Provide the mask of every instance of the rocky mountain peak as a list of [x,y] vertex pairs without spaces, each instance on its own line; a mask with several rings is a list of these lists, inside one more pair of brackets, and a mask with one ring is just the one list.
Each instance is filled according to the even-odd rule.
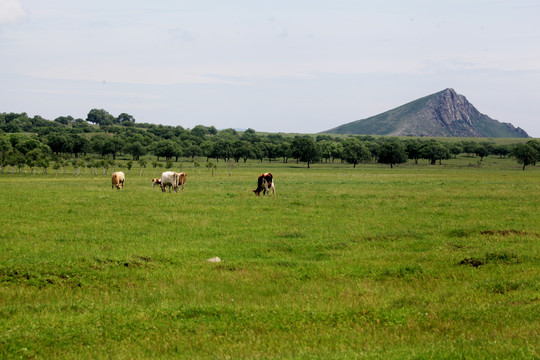
[[470,125],[474,124],[472,119],[482,115],[465,97],[465,96],[457,94],[453,89],[450,88],[432,96],[428,106],[432,108],[432,116],[446,126],[451,126],[453,123],[462,121]]
[[529,137],[524,130],[515,127],[508,123],[502,123],[481,113],[462,95],[456,93],[454,89],[448,88],[439,92],[411,102],[389,111],[363,120],[358,120],[324,132],[329,133],[376,135],[405,136],[463,137]]

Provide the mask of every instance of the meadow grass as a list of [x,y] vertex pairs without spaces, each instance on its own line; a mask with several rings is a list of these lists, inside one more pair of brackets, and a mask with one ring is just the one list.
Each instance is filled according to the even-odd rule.
[[[149,182],[156,172],[148,169],[143,177],[133,168],[123,191],[111,190],[110,176],[91,176],[7,174],[0,175],[0,358],[94,359],[99,358],[230,358],[373,359],[404,358],[538,358],[540,321],[540,169],[533,167],[525,171],[508,159],[489,158],[480,164],[475,159],[462,157],[437,166],[407,164],[393,169],[379,165],[314,164],[309,170],[301,164],[247,162],[229,170],[222,162],[213,177],[206,169],[197,171],[184,164],[188,177],[185,191],[163,194]],[[277,197],[256,198],[252,192],[258,174],[270,170],[275,176]],[[205,261],[215,255],[223,259],[219,264]]]

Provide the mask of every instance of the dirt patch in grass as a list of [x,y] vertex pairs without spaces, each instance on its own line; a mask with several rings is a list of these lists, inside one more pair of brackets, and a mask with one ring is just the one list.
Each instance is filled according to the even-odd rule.
[[65,285],[73,287],[81,287],[81,278],[79,275],[66,273],[55,273],[35,271],[30,271],[6,268],[4,269],[0,269],[0,283],[6,283],[18,285],[33,286],[40,288],[52,285]]
[[213,269],[217,271],[234,272],[241,272],[245,271],[245,269],[236,265],[232,264],[222,264],[223,263],[213,266]]
[[106,269],[104,268],[120,266],[131,268],[145,266],[149,266],[152,261],[151,257],[139,256],[135,256],[130,259],[121,260],[115,259],[106,259],[96,258],[95,263],[91,265],[91,268],[95,270]]
[[302,232],[297,230],[293,230],[293,231],[286,232],[282,232],[278,233],[278,236],[282,238],[289,239],[304,238],[305,236],[306,235]]
[[525,231],[509,229],[505,229],[507,230],[491,230],[481,231],[482,236],[483,235],[498,235],[503,236],[522,235],[528,235],[529,233]]
[[485,264],[483,261],[476,258],[465,258],[458,263],[461,265],[468,265],[474,267],[478,267]]
[[491,253],[487,253],[482,257],[476,257],[466,258],[460,261],[458,265],[466,265],[474,267],[478,267],[489,263],[502,264],[515,264],[520,263],[519,257],[515,254],[510,253],[506,252],[495,252]]
[[489,280],[480,285],[488,291],[497,294],[505,294],[510,292],[519,290],[526,287],[531,285],[526,282],[517,281],[501,280]]
[[449,235],[452,237],[454,237],[461,238],[470,236],[473,232],[472,230],[460,229],[453,229],[449,231]]

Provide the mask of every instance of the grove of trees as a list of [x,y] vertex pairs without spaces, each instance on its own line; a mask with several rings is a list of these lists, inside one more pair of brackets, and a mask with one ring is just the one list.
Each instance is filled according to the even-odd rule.
[[261,161],[304,162],[307,167],[316,162],[332,163],[337,161],[352,164],[354,168],[360,163],[376,162],[392,166],[412,160],[416,164],[422,159],[433,165],[461,154],[476,156],[482,161],[487,156],[513,156],[524,168],[535,164],[540,158],[540,141],[532,139],[526,142],[507,145],[497,144],[493,142],[464,139],[452,141],[430,140],[419,138],[394,138],[390,137],[310,135],[288,136],[280,133],[259,135],[252,128],[242,132],[231,129],[218,130],[213,126],[198,125],[189,130],[179,126],[169,126],[141,123],[137,123],[131,114],[123,113],[116,117],[101,109],[91,109],[86,119],[75,119],[70,116],[63,116],[53,120],[46,120],[39,116],[30,117],[25,113],[0,113],[0,173],[10,167],[12,172],[27,166],[33,171],[37,170],[47,172],[48,167],[59,169],[69,163],[77,169],[83,166],[106,169],[115,161],[118,155],[129,156],[131,164],[136,161],[147,166],[143,156],[152,155],[156,157],[156,165],[161,161],[177,161],[181,156],[195,161],[196,156],[217,161],[245,162],[249,159]]

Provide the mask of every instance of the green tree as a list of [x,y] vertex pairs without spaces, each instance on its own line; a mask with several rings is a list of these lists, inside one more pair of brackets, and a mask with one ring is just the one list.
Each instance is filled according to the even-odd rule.
[[415,164],[418,164],[418,161],[420,157],[420,151],[422,144],[419,140],[415,139],[410,139],[412,140],[406,140],[405,143],[405,149],[408,159],[414,160]]
[[[222,138],[235,139],[239,137],[238,132],[234,129],[230,128],[229,128],[221,130],[219,133],[215,133],[222,137]],[[212,134],[212,133],[209,128],[207,128],[209,133]]]
[[364,143],[368,149],[370,151],[372,160],[378,161],[379,156],[380,146],[379,144],[372,140],[367,140],[364,136],[363,139],[361,138]]
[[244,132],[241,136],[241,140],[253,143],[260,141],[260,139],[256,134],[255,130],[248,128],[248,129],[244,131]]
[[499,144],[494,147],[493,152],[494,155],[497,155],[501,158],[508,156],[511,152],[512,151],[512,147],[509,145],[503,144]]
[[265,144],[264,142],[264,148],[265,156],[268,158],[269,162],[272,162],[272,159],[276,157],[279,149],[278,145],[275,144],[270,142],[266,142]]
[[316,136],[316,140],[314,140],[318,143],[322,141],[334,142],[332,136],[325,134],[321,134]]
[[129,160],[126,164],[127,170],[128,168],[128,174],[131,169],[133,165],[133,161],[131,160]]
[[135,119],[133,116],[126,113],[122,113],[118,116],[117,121],[118,123],[122,125],[127,126],[134,125],[135,123]]
[[77,130],[81,132],[89,133],[92,132],[93,128],[89,123],[84,120],[79,118],[80,119],[75,119],[74,123],[72,124],[72,128]]
[[47,170],[50,165],[50,157],[48,156],[42,156],[37,159],[37,166],[41,167],[43,170],[44,174],[47,174]]
[[59,155],[61,153],[71,153],[73,149],[73,144],[70,138],[64,134],[58,133],[52,133],[47,136],[46,141],[47,144],[55,154]]
[[211,170],[212,172],[212,176],[214,175],[214,171],[217,170],[217,165],[211,162],[207,162],[206,165],[207,169]]
[[310,168],[310,163],[320,160],[320,150],[313,138],[305,136],[307,137],[301,137],[295,138],[292,142],[291,147],[292,157],[300,161],[307,162],[307,167]]
[[102,126],[100,125],[112,125],[116,123],[116,120],[113,115],[110,114],[106,111],[102,109],[93,109],[88,113],[86,121]]
[[420,151],[420,156],[421,158],[429,160],[431,165],[435,165],[437,160],[438,160],[440,164],[443,159],[450,159],[450,152],[448,148],[444,145],[438,142],[434,141],[426,142],[422,147]]
[[480,157],[480,161],[483,161],[483,158],[486,157],[491,154],[493,150],[493,145],[490,143],[486,142],[482,142],[475,145],[474,149],[474,153],[478,156]]
[[37,147],[25,154],[25,160],[26,164],[30,167],[32,174],[34,174],[34,169],[36,166],[40,166],[49,155],[48,149],[42,148],[44,147]]
[[536,160],[537,162],[540,156],[539,151],[532,145],[528,143],[524,144],[519,144],[515,146],[510,155],[515,158],[519,162],[517,163],[523,164],[522,170],[525,170],[526,166],[532,165],[536,165]]
[[147,161],[144,159],[139,159],[138,162],[140,169],[140,174],[138,175],[142,176],[144,170],[147,166]]
[[140,160],[140,157],[145,155],[147,152],[146,148],[142,145],[140,141],[135,141],[126,144],[123,151],[126,153],[131,155],[133,160],[136,161]]
[[336,158],[341,159],[343,159],[343,142],[333,142],[331,145],[331,150],[332,163],[334,162]]
[[284,163],[287,163],[289,158],[291,157],[291,146],[290,142],[286,141],[283,141],[283,142],[279,144],[278,152],[278,156],[280,156],[283,160]]
[[316,143],[317,143],[320,149],[321,153],[321,158],[325,160],[327,163],[332,157],[332,147],[333,141],[323,138],[322,139],[320,135],[316,137]]
[[213,148],[213,157],[217,160],[220,158],[224,160],[224,161],[228,161],[232,155],[232,142],[228,139],[222,138],[215,142]]
[[251,150],[252,148],[253,157],[261,162],[263,161],[265,154],[265,150],[264,145],[262,142],[259,142],[252,144]]
[[232,152],[232,156],[234,160],[238,163],[241,158],[244,159],[244,164],[247,160],[247,159],[253,155],[250,142],[243,140],[238,140],[234,142]]
[[202,150],[200,146],[194,143],[190,144],[185,148],[185,156],[191,157],[192,159],[193,161],[195,157],[198,156],[202,155]]
[[450,152],[456,159],[457,155],[461,154],[463,151],[462,147],[460,145],[456,143],[453,143],[449,145],[448,146]]
[[473,141],[462,141],[461,144],[461,146],[464,152],[468,154],[470,156],[476,152],[477,143]]
[[8,133],[17,133],[25,131],[32,131],[33,125],[29,118],[27,114],[23,112],[19,114],[15,113],[4,114],[3,124],[1,125],[1,129]]
[[208,134],[211,135],[216,135],[218,134],[218,130],[213,126],[208,126],[210,127],[207,127]]
[[378,160],[379,163],[388,164],[393,168],[394,165],[404,163],[407,161],[407,155],[405,149],[405,147],[401,141],[397,140],[388,140],[380,145],[379,149]]
[[210,141],[203,141],[200,146],[202,151],[202,155],[206,157],[208,162],[211,157],[213,157],[214,148],[214,144]]
[[17,142],[17,144],[13,147],[17,150],[24,156],[31,151],[35,149],[40,149],[47,152],[50,152],[51,150],[49,146],[40,142],[37,138],[31,137],[33,138],[28,138],[25,136],[22,140]]
[[[536,149],[539,155],[540,155],[540,141],[538,140],[530,140],[526,142],[528,143],[527,144],[531,146]],[[539,162],[540,160],[539,158],[538,158],[537,159]]]
[[106,141],[106,139],[104,135],[98,134],[100,135],[93,136],[90,141],[90,146],[92,150],[96,153],[101,155],[102,159],[107,153],[107,149],[105,145]]
[[13,174],[15,170],[15,166],[18,166],[20,170],[22,165],[25,163],[25,159],[24,155],[20,153],[20,152],[13,148],[5,155],[5,161],[6,165],[12,166],[12,172]]
[[369,160],[371,155],[370,151],[367,148],[361,141],[356,138],[346,138],[342,143],[342,158],[349,163],[353,164],[354,168],[360,162]]
[[117,153],[118,153],[123,149],[124,145],[124,143],[122,139],[117,136],[113,136],[115,137],[110,137],[106,139],[104,145],[106,154],[111,154],[113,157],[113,162],[114,160],[115,162]]
[[192,134],[200,138],[204,138],[208,133],[209,135],[209,131],[205,126],[201,125],[197,125],[192,129],[191,130],[191,134]]
[[77,134],[72,134],[68,137],[70,144],[71,142],[71,152],[75,155],[76,159],[80,153],[86,154],[89,151],[90,147],[90,141],[85,136],[75,135]]
[[56,122],[67,126],[68,125],[72,124],[74,122],[74,118],[71,116],[60,116],[53,120]]
[[11,151],[12,147],[12,146],[7,136],[0,134],[0,174],[3,173],[4,168],[7,164],[6,159],[6,155]]
[[159,161],[159,157],[165,157],[166,160],[168,160],[175,156],[177,152],[176,144],[173,141],[169,140],[163,140],[158,142],[155,146],[154,150],[154,154],[157,156],[157,160]]

